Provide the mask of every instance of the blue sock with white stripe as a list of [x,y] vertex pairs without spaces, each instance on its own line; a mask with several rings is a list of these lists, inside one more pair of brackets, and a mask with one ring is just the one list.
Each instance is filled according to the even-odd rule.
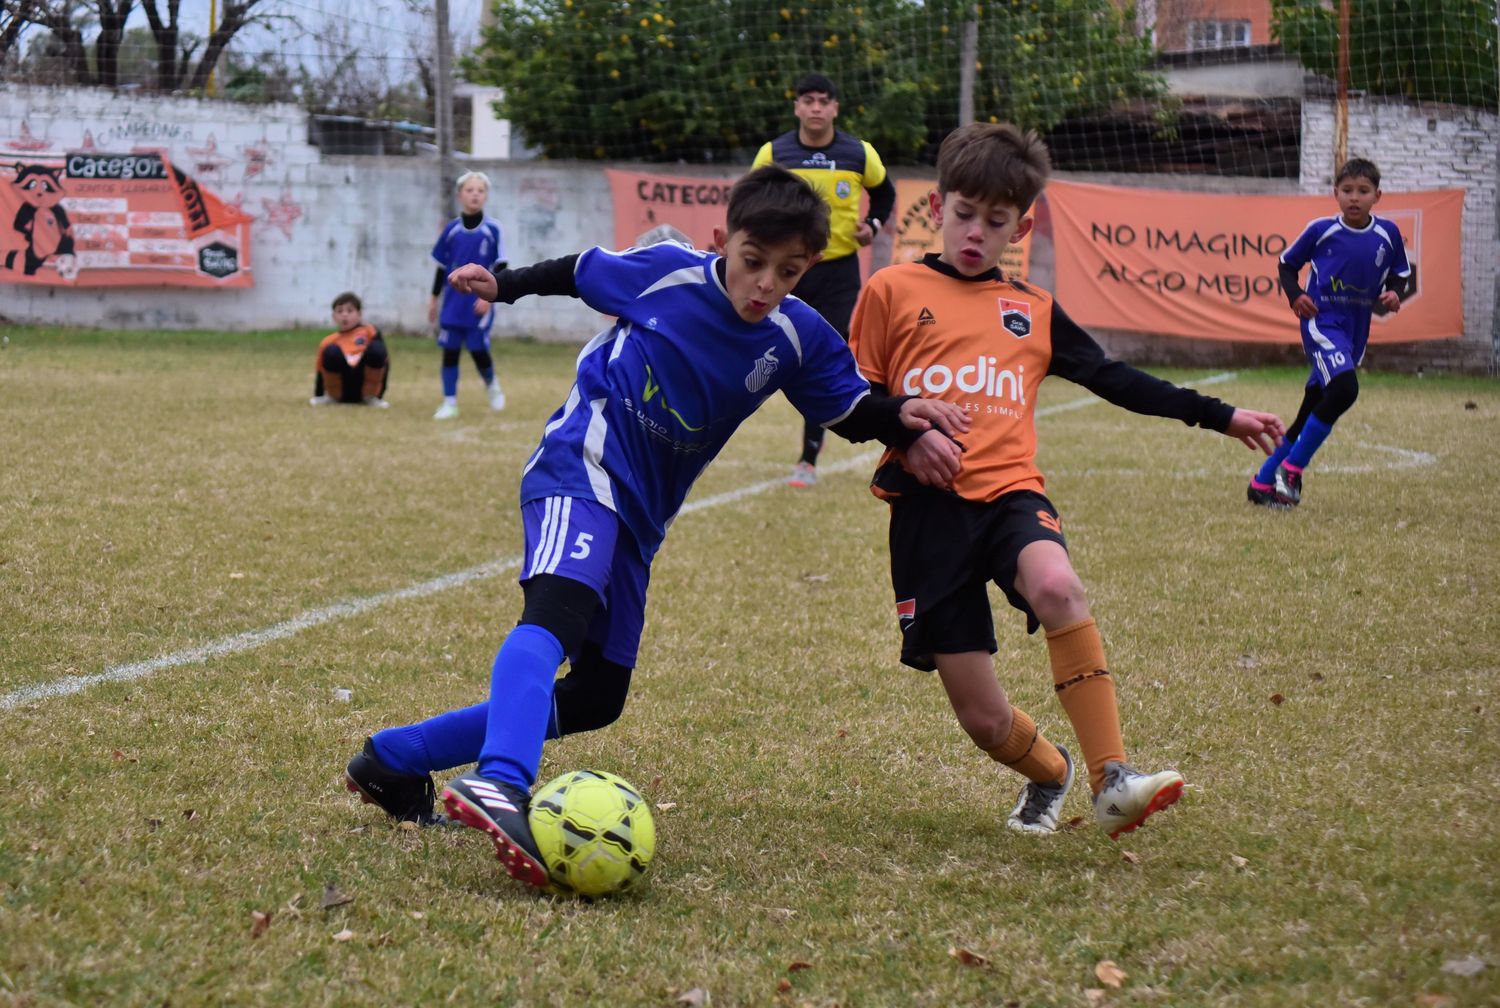
[[553,690],[557,671],[564,658],[564,648],[553,634],[539,625],[522,624],[511,631],[497,654],[492,671],[490,701],[484,743],[479,754],[477,771],[480,776],[508,782],[528,791],[534,782],[541,757],[543,742],[553,717]]
[[1293,442],[1284,439],[1281,444],[1277,445],[1271,455],[1267,457],[1251,481],[1263,489],[1272,485],[1276,470],[1291,450]]
[[1309,415],[1302,430],[1286,458],[1287,464],[1300,470],[1305,468],[1331,432],[1333,426],[1326,423],[1315,415]]

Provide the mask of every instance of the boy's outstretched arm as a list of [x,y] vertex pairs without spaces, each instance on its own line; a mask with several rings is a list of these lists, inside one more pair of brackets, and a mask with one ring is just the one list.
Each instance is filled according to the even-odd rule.
[[1240,408],[1235,408],[1224,433],[1228,436],[1239,438],[1248,448],[1258,448],[1267,456],[1285,439],[1285,425],[1276,414]]
[[574,274],[579,255],[570,255],[515,269],[503,268],[494,273],[480,264],[470,264],[460,267],[449,274],[448,283],[461,293],[472,293],[490,302],[499,301],[509,304],[526,295],[558,295],[579,296]]

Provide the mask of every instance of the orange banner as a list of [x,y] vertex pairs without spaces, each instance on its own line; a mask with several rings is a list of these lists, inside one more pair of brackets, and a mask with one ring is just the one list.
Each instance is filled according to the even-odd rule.
[[[1338,213],[1332,196],[1224,195],[1133,189],[1052,181],[1045,191],[1054,227],[1057,300],[1082,326],[1209,339],[1299,343],[1299,326],[1277,281],[1277,259],[1312,219]],[[1464,331],[1460,263],[1463,190],[1384,194],[1374,212],[1398,225],[1414,272],[1415,290],[1397,313],[1373,318],[1371,343],[1460,338]]]
[[686,235],[695,248],[704,249],[711,245],[713,228],[725,224],[728,193],[734,180],[708,178],[658,175],[606,169],[613,201],[615,247],[621,249],[634,246],[644,234],[664,225],[671,226]]
[[207,191],[160,152],[105,153],[92,150],[47,156],[20,156],[0,161],[0,282],[75,287],[122,286],[177,286],[250,287],[253,283],[250,266],[249,216]]
[[[896,205],[893,215],[897,223],[897,229],[893,239],[892,262],[899,263],[921,259],[928,251],[941,253],[943,249],[942,236],[933,222],[930,211],[929,195],[936,185],[936,180],[901,179],[896,181]],[[1008,246],[998,266],[1006,278],[1025,280],[1028,276],[1031,242],[1029,234],[1019,243]]]

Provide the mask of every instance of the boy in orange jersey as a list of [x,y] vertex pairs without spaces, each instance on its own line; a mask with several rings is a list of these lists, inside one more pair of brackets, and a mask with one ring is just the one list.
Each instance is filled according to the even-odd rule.
[[1051,374],[1067,378],[1117,406],[1216,430],[1269,453],[1285,432],[1274,414],[1237,409],[1111,359],[1039,288],[1004,279],[996,267],[1006,246],[1030,231],[1028,211],[1045,184],[1051,161],[1040,139],[1006,124],[974,124],[952,132],[939,149],[937,188],[929,203],[945,251],[878,271],[870,278],[852,317],[850,345],[867,380],[893,395],[915,394],[959,404],[972,418],[961,469],[948,489],[923,486],[912,474],[944,436],[930,431],[905,450],[888,449],[876,470],[871,490],[889,503],[892,579],[902,636],[901,662],[922,670],[936,669],[960,724],[980,749],[1028,779],[1007,825],[1037,835],[1055,832],[1074,767],[1068,751],[1041,736],[1031,716],[1010,704],[992,666],[996,643],[986,584],[992,580],[1027,618],[1029,632],[1044,626],[1056,692],[1077,736],[1089,773],[1096,819],[1113,839],[1179,799],[1185,782],[1177,772],[1139,773],[1126,759],[1112,681],[1083,587],[1070,562],[1057,510],[1044,495],[1044,479],[1035,464],[1035,401],[1042,379]]
[[342,292],[332,302],[332,313],[337,329],[322,340],[318,350],[314,393],[309,405],[317,406],[335,403],[365,404],[377,408],[387,408],[390,404],[383,398],[389,376],[389,355],[378,329],[362,322],[362,300],[352,292]]

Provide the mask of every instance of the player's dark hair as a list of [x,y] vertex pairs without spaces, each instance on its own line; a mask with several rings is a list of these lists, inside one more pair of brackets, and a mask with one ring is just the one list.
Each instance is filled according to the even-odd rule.
[[1044,143],[1034,131],[1022,131],[1009,123],[973,123],[952,131],[941,144],[937,160],[938,189],[941,194],[956,193],[975,200],[1013,205],[1022,213],[1027,212],[1044,187],[1051,169],[1050,157]]
[[812,72],[804,75],[797,81],[794,90],[797,97],[814,92],[821,92],[827,94],[829,98],[837,100],[838,96],[835,84],[829,77],[821,73]]
[[1376,165],[1367,159],[1359,158],[1351,158],[1339,170],[1333,182],[1336,187],[1345,179],[1362,178],[1369,180],[1377,190],[1380,185],[1380,173]]
[[358,295],[351,291],[346,291],[337,295],[331,305],[332,309],[336,309],[345,304],[352,304],[358,310],[362,311],[362,303]]
[[727,209],[727,228],[730,233],[741,231],[763,245],[779,244],[791,240],[801,240],[809,255],[820,254],[827,246],[829,231],[829,207],[826,201],[798,176],[777,165],[767,165],[750,172],[734,184],[730,191]]

